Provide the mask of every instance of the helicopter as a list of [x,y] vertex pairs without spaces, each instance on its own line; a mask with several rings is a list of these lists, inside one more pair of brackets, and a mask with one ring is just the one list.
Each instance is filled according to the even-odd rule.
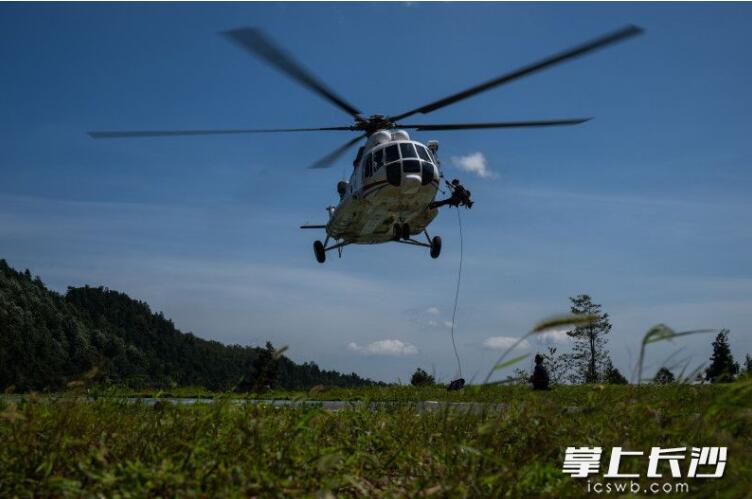
[[[292,132],[330,131],[361,132],[356,136],[308,167],[314,169],[327,168],[365,138],[365,144],[358,148],[349,182],[343,180],[337,183],[338,205],[326,207],[330,218],[325,225],[301,225],[300,229],[324,229],[325,241],[316,240],[313,244],[315,258],[320,264],[325,262],[327,252],[337,250],[340,257],[345,246],[352,244],[374,244],[395,242],[429,248],[430,257],[436,258],[440,255],[442,243],[440,236],[430,237],[427,228],[437,215],[441,206],[472,207],[471,193],[456,180],[445,183],[452,195],[441,202],[436,200],[444,178],[438,156],[438,141],[430,140],[425,143],[412,139],[406,130],[425,131],[442,131],[478,129],[526,128],[576,125],[587,122],[590,118],[470,123],[426,124],[403,123],[403,119],[420,114],[427,114],[478,94],[642,33],[642,29],[632,24],[477,85],[408,111],[393,115],[366,115],[332,90],[274,42],[260,28],[244,27],[220,33],[241,48],[265,61],[280,72],[317,94],[352,117],[355,121],[351,125],[315,128],[218,129],[145,131],[93,131],[88,133],[94,139]],[[425,236],[425,241],[417,239],[420,235]]]

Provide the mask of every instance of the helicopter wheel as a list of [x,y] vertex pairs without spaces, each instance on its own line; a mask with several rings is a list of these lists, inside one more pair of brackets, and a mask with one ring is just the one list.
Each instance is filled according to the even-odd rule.
[[319,263],[324,263],[326,259],[325,249],[323,243],[317,240],[313,244],[314,251],[316,259]]
[[434,259],[438,258],[441,252],[442,244],[442,239],[438,236],[436,236],[431,239],[430,257]]
[[404,223],[401,227],[401,233],[402,239],[407,240],[409,240],[411,235],[410,231],[410,227],[408,223]]
[[393,229],[393,240],[398,241],[403,238],[402,225],[398,224],[394,224]]

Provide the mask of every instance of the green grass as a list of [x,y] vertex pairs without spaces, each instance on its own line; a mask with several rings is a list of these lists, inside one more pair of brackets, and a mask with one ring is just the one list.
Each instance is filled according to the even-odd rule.
[[[395,401],[373,409],[362,403],[333,413],[314,406],[288,408],[234,403],[217,393],[212,403],[184,406],[161,402],[154,406],[102,396],[93,401],[72,397],[28,397],[0,402],[0,496],[146,496],[276,496],[330,494],[339,495],[436,496],[580,497],[586,484],[560,472],[566,446],[617,446],[648,451],[653,446],[729,446],[729,459],[724,478],[690,480],[692,495],[742,497],[752,489],[752,385],[749,381],[722,386],[563,386],[542,394],[521,387],[499,386],[448,394],[443,389],[402,387],[317,390],[307,393],[271,393],[273,397]],[[469,412],[461,409],[420,412],[408,400],[446,400],[506,403],[503,409]],[[624,461],[622,471],[629,471],[631,461]]]

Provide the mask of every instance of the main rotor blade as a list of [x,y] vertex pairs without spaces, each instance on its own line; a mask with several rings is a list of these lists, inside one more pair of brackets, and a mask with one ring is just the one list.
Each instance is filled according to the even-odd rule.
[[426,114],[495,87],[515,80],[565,61],[579,57],[593,51],[642,33],[642,29],[634,25],[630,25],[621,29],[565,51],[559,53],[537,62],[523,67],[481,84],[431,103],[404,113],[388,118],[393,122],[418,113]]
[[534,127],[543,127],[569,125],[575,125],[583,123],[590,120],[592,118],[578,118],[574,119],[550,120],[515,121],[505,122],[477,123],[436,124],[400,124],[394,125],[398,128],[411,128],[420,131],[430,131],[453,130],[476,129],[511,128]]
[[353,129],[347,125],[343,127],[307,128],[267,129],[230,129],[196,130],[177,130],[155,131],[92,131],[88,132],[89,136],[96,139],[111,138],[132,138],[155,137],[184,136],[218,135],[231,134],[265,133],[286,132],[330,131],[349,131]]
[[361,112],[335,93],[304,68],[288,54],[274,43],[257,28],[245,27],[223,32],[222,34],[241,47],[265,60],[277,69],[323,97],[338,107],[354,117],[358,118]]
[[359,141],[367,136],[367,134],[362,134],[349,141],[332,152],[317,161],[307,168],[316,169],[326,168],[332,166],[339,157],[340,157]]

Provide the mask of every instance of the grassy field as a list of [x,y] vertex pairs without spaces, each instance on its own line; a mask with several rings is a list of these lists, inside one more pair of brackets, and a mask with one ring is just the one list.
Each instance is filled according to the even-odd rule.
[[[373,406],[361,402],[340,411],[327,411],[315,406],[281,408],[260,404],[240,404],[216,393],[211,403],[178,406],[164,401],[151,405],[99,395],[95,400],[73,397],[30,396],[0,401],[0,496],[197,496],[381,495],[407,497],[423,495],[481,497],[578,497],[584,495],[586,480],[572,478],[561,471],[565,448],[571,446],[622,446],[628,449],[649,451],[651,447],[729,446],[729,459],[723,479],[682,479],[690,484],[692,496],[748,497],[752,490],[752,382],[740,382],[723,386],[562,386],[548,392],[533,392],[523,387],[491,386],[450,394],[439,388],[388,387],[357,390],[317,389],[307,393],[271,393],[274,398],[338,399],[392,402]],[[504,403],[479,412],[461,408],[419,412],[410,400],[444,400]],[[621,470],[645,473],[647,460],[623,460]],[[603,456],[602,472],[609,458]]]

